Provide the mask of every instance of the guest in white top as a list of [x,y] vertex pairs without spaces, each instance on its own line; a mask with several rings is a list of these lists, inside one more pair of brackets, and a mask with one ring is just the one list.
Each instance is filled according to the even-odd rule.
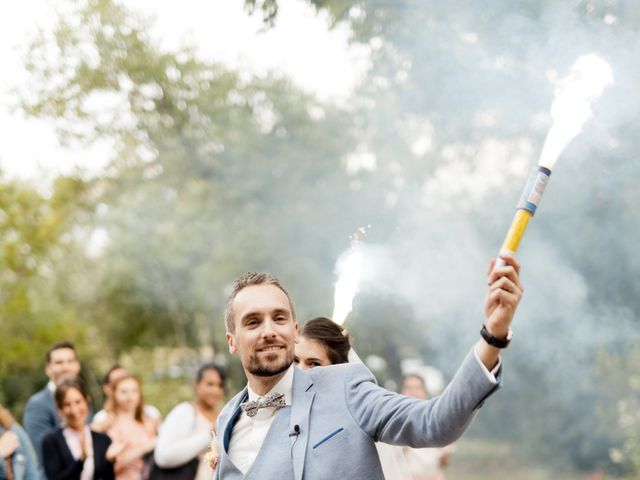
[[[449,445],[441,448],[427,448],[415,449],[408,447],[399,447],[401,454],[404,458],[411,472],[411,479],[416,480],[445,480],[443,469],[449,464],[453,451],[453,446]],[[400,394],[426,400],[429,396],[424,378],[418,374],[408,374],[403,377]]]
[[221,408],[220,403],[224,396],[225,380],[225,374],[219,367],[212,363],[207,363],[199,368],[196,376],[194,401],[180,403],[170,412],[161,426],[154,454],[155,463],[160,468],[175,468],[197,460],[197,472],[194,478],[198,480],[211,480],[211,471],[204,457],[209,445],[212,431]]
[[46,435],[42,441],[44,471],[48,480],[113,480],[114,476],[113,462],[107,459],[113,459],[109,451],[111,440],[106,435],[91,431],[86,423],[89,413],[89,404],[88,397],[78,382],[74,380],[65,380],[56,387],[54,398],[64,422],[64,426]]

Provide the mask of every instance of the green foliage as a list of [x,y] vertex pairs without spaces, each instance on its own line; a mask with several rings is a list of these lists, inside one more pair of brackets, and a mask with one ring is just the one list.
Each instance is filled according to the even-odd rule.
[[272,24],[277,16],[278,10],[278,2],[275,0],[245,0],[245,7],[249,13],[253,14],[258,7],[262,13],[264,22],[267,23]]
[[[355,148],[350,118],[337,108],[320,104],[311,96],[298,91],[285,79],[273,77],[246,79],[220,65],[200,61],[189,48],[165,53],[153,46],[147,36],[144,23],[131,17],[120,5],[105,1],[89,1],[75,5],[58,23],[50,39],[46,32],[32,44],[27,62],[34,83],[23,95],[24,112],[55,121],[61,137],[70,142],[88,143],[108,139],[115,147],[110,169],[90,184],[90,195],[95,209],[89,218],[78,218],[82,240],[92,244],[93,234],[105,239],[93,253],[76,250],[54,283],[69,303],[86,313],[96,331],[91,337],[100,351],[96,360],[101,369],[139,347],[151,351],[159,347],[197,348],[211,344],[217,352],[227,350],[222,315],[226,290],[233,278],[246,270],[270,270],[282,278],[297,298],[301,319],[329,309],[334,260],[348,245],[348,237],[363,219],[382,218],[377,206],[384,192],[354,190],[351,185],[357,178],[344,175],[344,157]],[[93,110],[96,103],[107,102],[109,107],[100,113]],[[56,48],[53,61],[49,51],[53,38]]]
[[[277,19],[279,9],[278,0],[245,0],[245,8],[249,14],[255,14],[256,10],[260,10],[264,21],[269,26],[273,26]],[[330,12],[334,19],[339,20],[346,17],[349,8],[353,3],[346,0],[309,0],[317,9],[326,9]]]
[[76,305],[67,301],[66,294],[61,292],[58,275],[62,276],[61,264],[77,247],[72,229],[79,227],[89,208],[88,185],[78,178],[61,177],[56,180],[49,195],[45,196],[19,181],[0,179],[0,289],[2,297],[0,304],[0,334],[2,355],[0,359],[0,385],[6,401],[11,405],[18,399],[24,399],[42,378],[43,355],[48,346],[54,342],[65,338],[74,339],[82,346],[89,325],[85,324]]

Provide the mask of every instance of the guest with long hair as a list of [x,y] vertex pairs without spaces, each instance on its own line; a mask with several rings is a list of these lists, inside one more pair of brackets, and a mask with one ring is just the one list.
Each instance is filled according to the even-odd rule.
[[158,422],[147,417],[144,413],[144,401],[139,379],[135,375],[127,374],[116,379],[111,387],[113,393],[112,402],[109,407],[107,420],[101,425],[95,425],[94,428],[104,429],[113,442],[113,451],[115,455],[115,474],[117,480],[138,480],[148,477],[150,465],[150,459],[149,454],[153,451],[156,441]]
[[320,366],[324,366],[345,363],[349,362],[348,354],[351,348],[351,340],[345,329],[331,320],[325,317],[318,317],[308,320],[303,326],[295,350],[295,361],[299,368],[306,369]]
[[[118,364],[113,364],[105,374],[102,379],[101,384],[103,392],[105,397],[104,408],[96,413],[94,415],[92,420],[94,425],[102,426],[103,430],[105,425],[109,420],[109,412],[113,410],[112,404],[113,402],[112,385],[117,379],[130,373],[125,368]],[[144,403],[144,415],[154,421],[160,422],[161,414],[155,406]]]
[[221,408],[220,402],[223,398],[225,390],[225,374],[218,366],[212,363],[206,363],[199,368],[197,372],[194,387],[194,398],[192,402],[183,402],[172,409],[161,427],[154,455],[155,465],[150,478],[154,479],[157,468],[172,469],[180,468],[184,473],[181,478],[194,478],[198,480],[210,480],[211,472],[205,457],[214,425]]
[[54,399],[63,421],[63,426],[46,435],[43,439],[42,446],[44,472],[48,480],[112,480],[114,476],[113,463],[108,459],[113,459],[113,452],[109,450],[111,445],[111,440],[107,435],[92,431],[86,423],[90,412],[90,404],[88,396],[80,384],[75,380],[64,380],[55,387]]

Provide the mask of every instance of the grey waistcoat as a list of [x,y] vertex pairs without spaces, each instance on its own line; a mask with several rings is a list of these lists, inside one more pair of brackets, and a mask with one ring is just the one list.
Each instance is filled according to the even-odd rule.
[[[221,453],[217,470],[220,479],[227,480],[263,480],[267,479],[290,480],[294,479],[291,450],[291,446],[288,436],[291,408],[287,406],[280,409],[276,414],[271,426],[254,462],[245,475],[235,466],[227,454],[228,442],[231,432],[225,432],[225,447]],[[273,462],[273,458],[285,460]],[[230,422],[231,430],[235,422]]]

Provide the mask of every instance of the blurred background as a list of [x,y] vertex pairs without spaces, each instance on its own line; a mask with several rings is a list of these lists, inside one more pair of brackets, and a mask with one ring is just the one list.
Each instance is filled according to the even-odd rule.
[[144,378],[145,398],[164,412],[190,395],[193,367],[213,357],[231,372],[230,396],[245,384],[239,361],[227,355],[222,315],[232,279],[249,270],[266,270],[278,276],[293,294],[300,320],[332,313],[336,263],[359,226],[370,226],[360,245],[364,260],[362,283],[346,325],[380,382],[394,389],[407,358],[433,366],[448,380],[479,334],[488,260],[498,252],[528,173],[535,164],[551,122],[549,110],[558,83],[579,56],[593,52],[610,63],[616,81],[593,105],[594,116],[561,157],[519,252],[526,293],[517,313],[513,346],[504,354],[505,386],[485,407],[457,449],[447,479],[640,478],[640,283],[640,257],[635,253],[640,237],[639,96],[640,4],[629,0],[499,0],[494,2],[411,0],[257,0],[218,2],[129,0],[26,1],[7,7],[0,19],[0,383],[0,400],[20,417],[25,399],[45,384],[44,351],[54,340],[69,339],[78,345],[84,376],[100,404],[99,377],[117,360]]

